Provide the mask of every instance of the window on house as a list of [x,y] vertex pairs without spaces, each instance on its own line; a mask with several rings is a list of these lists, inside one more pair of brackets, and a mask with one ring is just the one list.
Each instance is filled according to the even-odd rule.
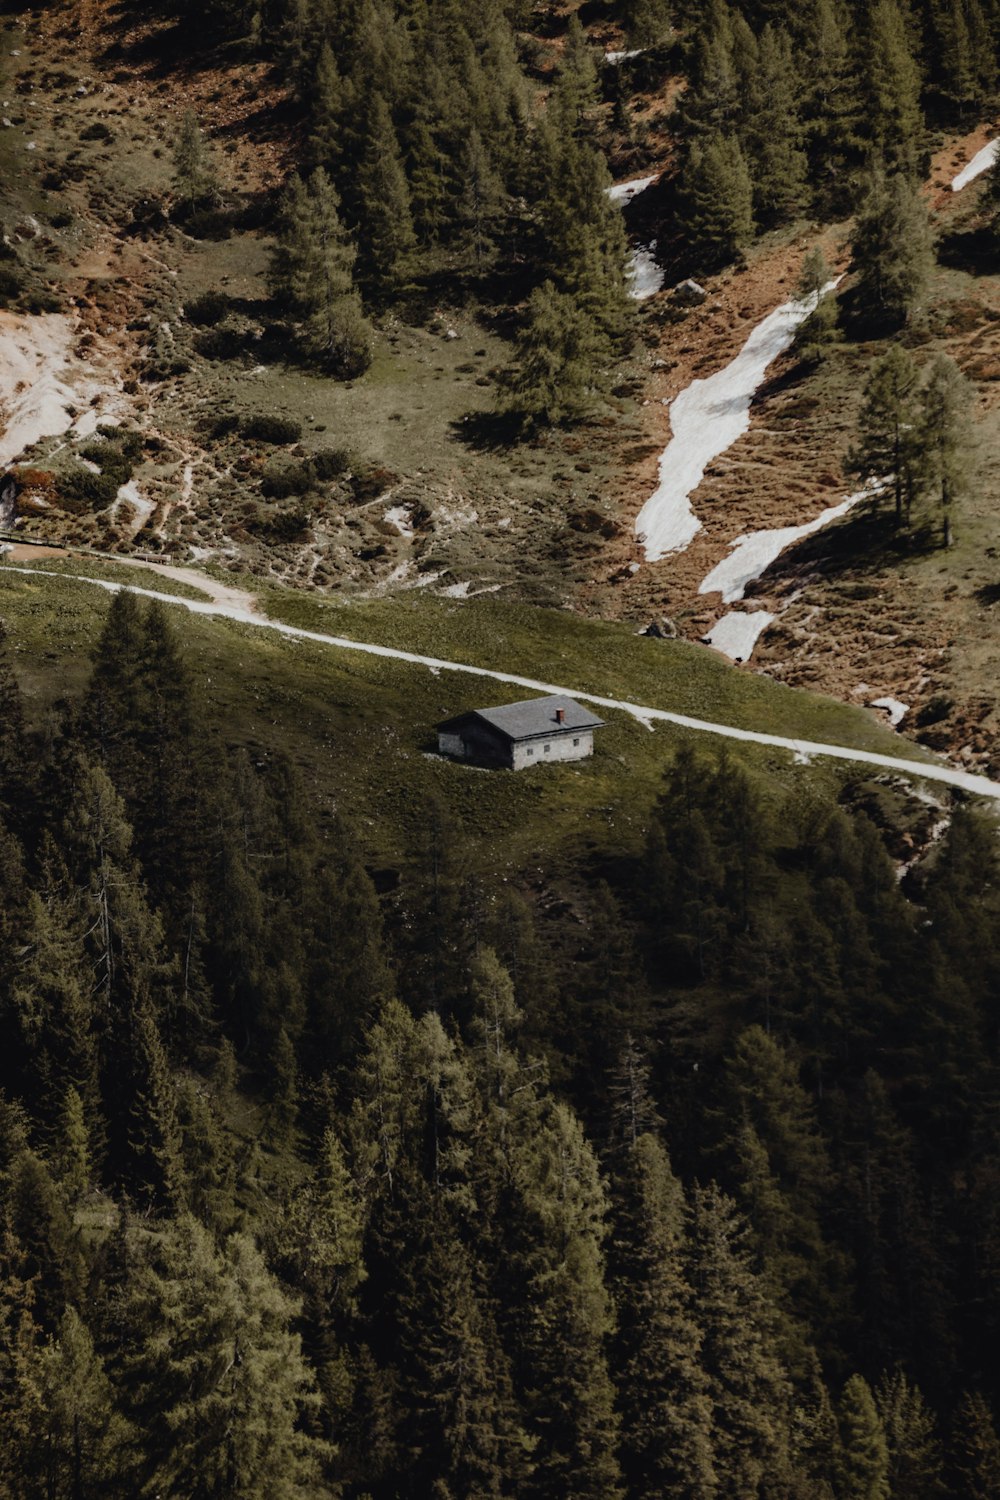
[[573,738],[573,746],[578,747],[580,743],[579,738]]
[[534,749],[528,746],[527,750],[527,754],[529,757],[534,755]]
[[552,747],[548,744],[547,743],[544,747],[544,751],[545,753],[549,753],[551,748]]

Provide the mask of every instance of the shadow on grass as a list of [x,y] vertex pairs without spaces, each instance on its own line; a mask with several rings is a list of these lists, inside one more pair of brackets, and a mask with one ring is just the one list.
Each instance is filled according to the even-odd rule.
[[474,451],[495,452],[513,448],[530,436],[530,429],[526,427],[523,417],[517,413],[495,412],[471,412],[450,424],[450,433],[453,438]]
[[990,583],[982,586],[974,591],[974,597],[981,606],[989,608],[1000,602],[1000,583]]
[[1000,247],[994,234],[985,227],[970,231],[959,231],[942,237],[938,245],[938,260],[941,265],[977,276],[996,274],[1000,266]]
[[941,531],[939,526],[923,525],[908,528],[896,526],[892,509],[883,501],[881,508],[871,505],[859,506],[835,524],[809,536],[783,553],[762,576],[763,580],[800,573],[814,573],[830,578],[850,574],[861,580],[907,559],[925,556],[940,550]]

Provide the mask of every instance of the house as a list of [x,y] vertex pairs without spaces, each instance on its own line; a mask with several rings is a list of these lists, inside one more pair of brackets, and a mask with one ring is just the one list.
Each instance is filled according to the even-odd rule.
[[604,723],[568,696],[554,695],[468,712],[438,725],[438,747],[442,754],[482,766],[521,769],[537,764],[581,759],[592,755],[594,731]]

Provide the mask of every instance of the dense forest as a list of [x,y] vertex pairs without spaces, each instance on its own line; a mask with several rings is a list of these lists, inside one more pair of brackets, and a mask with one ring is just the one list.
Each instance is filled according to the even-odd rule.
[[110,608],[86,693],[42,743],[25,735],[17,679],[6,657],[0,678],[2,852],[0,1247],[0,1494],[22,1497],[111,1495],[576,1496],[991,1497],[1000,1476],[995,1346],[1000,1331],[997,987],[1000,856],[992,823],[958,805],[932,859],[901,873],[856,797],[776,800],[733,762],[675,754],[640,857],[581,872],[573,903],[483,873],[443,807],[429,808],[400,888],[379,902],[348,827],[322,841],[289,765],[228,751],[209,726],[163,608],[119,593]]

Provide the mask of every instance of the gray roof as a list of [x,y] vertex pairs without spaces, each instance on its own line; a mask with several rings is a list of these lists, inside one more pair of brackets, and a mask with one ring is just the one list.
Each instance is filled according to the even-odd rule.
[[[544,697],[525,700],[492,708],[473,710],[441,725],[442,730],[455,726],[472,717],[480,718],[512,741],[517,741],[603,726],[603,721],[592,714],[571,698],[559,694]],[[564,720],[560,724],[555,713],[559,709],[564,710]]]

